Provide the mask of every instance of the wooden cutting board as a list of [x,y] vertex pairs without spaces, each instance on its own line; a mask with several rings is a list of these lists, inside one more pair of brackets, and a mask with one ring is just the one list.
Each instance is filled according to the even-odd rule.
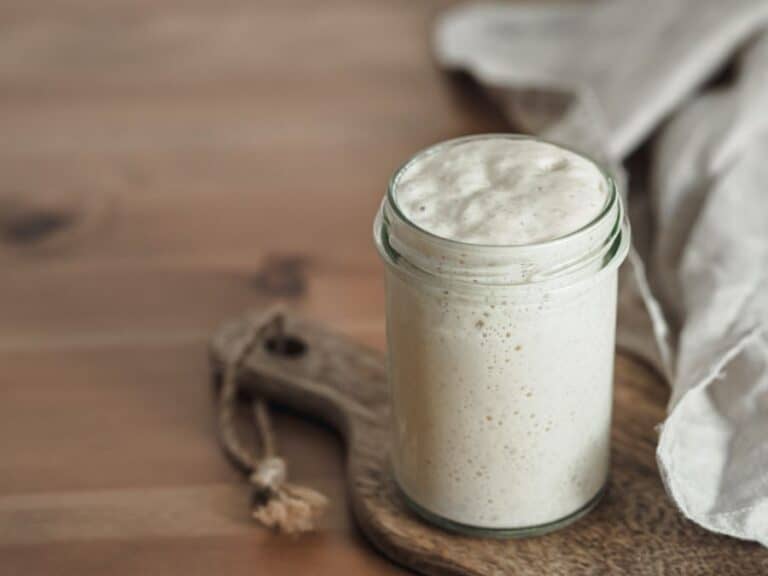
[[768,552],[759,546],[712,534],[683,519],[665,493],[655,464],[656,425],[662,420],[667,393],[662,381],[638,362],[622,355],[617,356],[612,472],[607,495],[592,513],[564,530],[527,540],[497,540],[472,538],[449,533],[425,523],[406,508],[394,486],[388,465],[389,417],[387,383],[383,356],[320,326],[281,311],[271,311],[249,320],[239,319],[224,326],[213,339],[211,353],[214,381],[219,381],[222,363],[252,321],[266,325],[261,341],[244,365],[241,385],[274,401],[319,418],[339,431],[348,448],[347,469],[349,496],[358,524],[371,543],[393,561],[423,573],[433,575],[542,575],[559,576],[619,574],[634,575],[681,575],[756,576],[768,573]]

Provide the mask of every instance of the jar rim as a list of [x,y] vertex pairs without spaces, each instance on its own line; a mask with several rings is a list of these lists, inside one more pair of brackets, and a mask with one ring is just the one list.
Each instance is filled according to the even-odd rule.
[[630,229],[621,195],[610,173],[593,159],[566,148],[590,161],[603,175],[609,188],[608,199],[598,215],[578,229],[558,237],[541,241],[522,244],[478,244],[445,238],[422,228],[407,218],[397,204],[395,194],[399,179],[407,168],[414,162],[442,147],[476,139],[507,138],[544,142],[555,146],[559,145],[529,136],[499,133],[468,136],[445,141],[424,149],[401,166],[390,179],[388,188],[374,222],[374,239],[379,252],[385,261],[404,271],[409,270],[456,284],[496,286],[572,282],[583,275],[618,266],[624,260],[630,244]]
[[[612,209],[618,197],[618,191],[613,177],[592,157],[567,146],[544,139],[524,134],[500,132],[496,133],[482,133],[449,139],[423,148],[414,154],[395,171],[388,182],[386,200],[388,206],[398,218],[411,227],[434,241],[443,242],[447,245],[474,251],[495,251],[507,249],[519,249],[554,246],[559,243],[566,242],[576,236],[589,230],[600,222]],[[566,234],[541,241],[521,243],[485,244],[462,241],[438,235],[420,226],[407,217],[398,204],[395,193],[400,179],[407,170],[418,161],[447,147],[469,142],[493,139],[502,139],[537,142],[552,145],[572,153],[588,161],[600,172],[608,186],[608,195],[605,203],[598,214],[586,224]]]

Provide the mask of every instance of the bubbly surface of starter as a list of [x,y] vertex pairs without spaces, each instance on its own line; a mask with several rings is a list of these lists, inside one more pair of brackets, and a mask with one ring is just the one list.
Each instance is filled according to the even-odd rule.
[[562,237],[578,230],[593,221],[601,212],[607,201],[609,192],[605,177],[594,163],[572,152],[548,143],[526,139],[516,139],[500,136],[453,142],[418,157],[401,173],[395,187],[395,202],[406,217],[419,227],[440,237],[480,245],[519,245],[536,243]]

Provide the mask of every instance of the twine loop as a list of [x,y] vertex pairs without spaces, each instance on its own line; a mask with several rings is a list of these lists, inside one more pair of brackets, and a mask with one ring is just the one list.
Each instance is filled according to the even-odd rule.
[[223,367],[222,382],[218,398],[217,422],[221,445],[228,457],[239,467],[249,473],[249,479],[254,489],[252,501],[252,517],[263,525],[288,534],[298,534],[316,530],[320,519],[328,505],[328,499],[317,491],[287,482],[287,466],[285,461],[276,455],[275,441],[266,401],[259,397],[253,398],[252,404],[257,443],[261,448],[261,456],[254,449],[242,440],[238,424],[238,406],[239,378],[242,366],[268,329],[279,342],[283,334],[284,317],[277,313],[271,322],[265,325],[250,319],[244,334],[233,343]]

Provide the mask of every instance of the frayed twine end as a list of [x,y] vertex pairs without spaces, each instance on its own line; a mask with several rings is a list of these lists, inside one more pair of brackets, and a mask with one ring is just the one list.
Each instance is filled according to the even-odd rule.
[[280,458],[272,457],[261,461],[249,479],[254,486],[252,517],[263,525],[277,530],[283,533],[297,535],[316,530],[320,520],[328,505],[328,499],[320,493],[309,488],[286,483],[286,463]]

